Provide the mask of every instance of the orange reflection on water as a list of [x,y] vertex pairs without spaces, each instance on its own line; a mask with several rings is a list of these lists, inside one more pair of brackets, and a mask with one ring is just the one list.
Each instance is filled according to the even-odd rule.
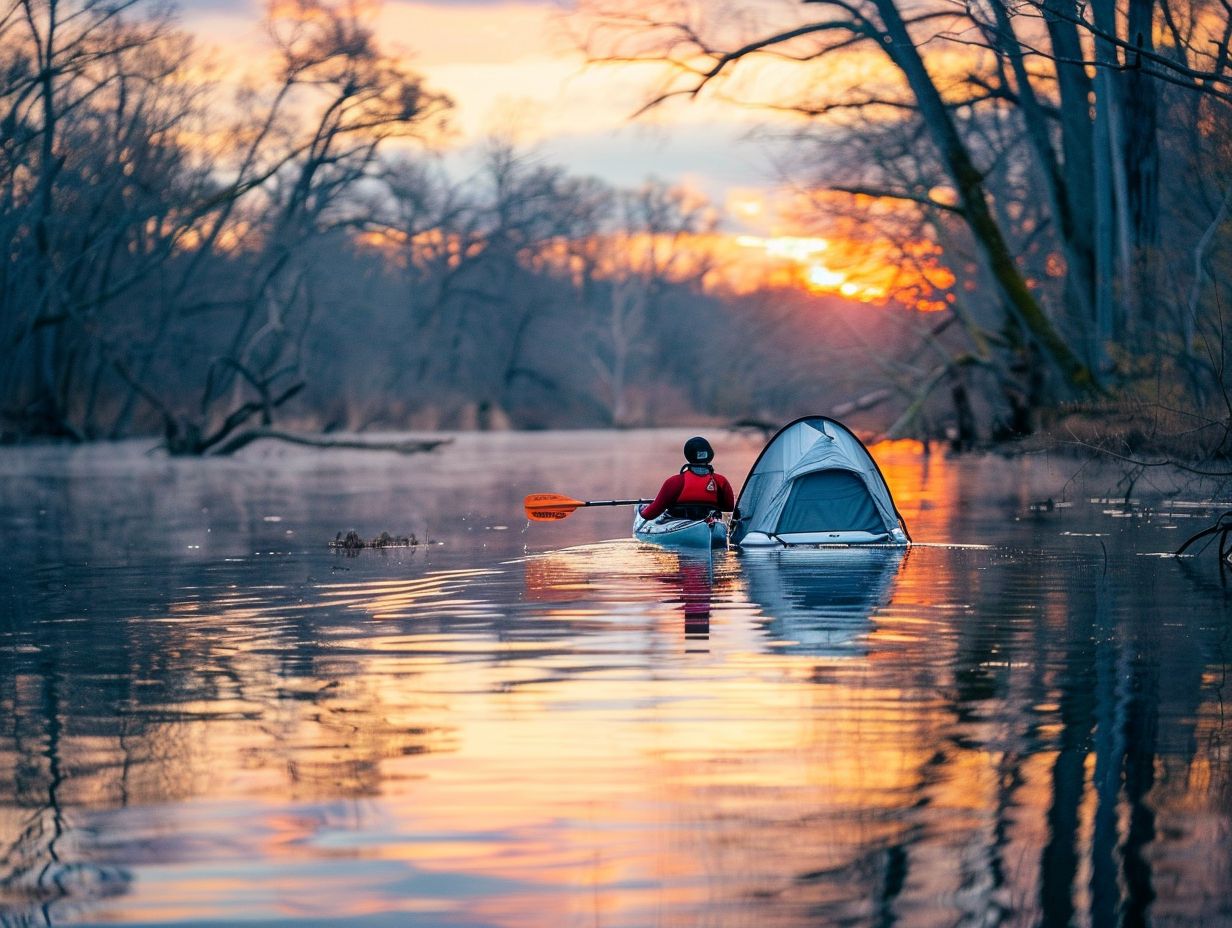
[[[63,664],[88,648],[36,651],[0,688],[12,734],[0,743],[0,777],[15,784],[0,817],[10,854],[0,904],[32,911],[55,883],[103,859],[129,876],[114,878],[115,896],[80,888],[95,921],[350,920],[371,913],[421,915],[420,924],[479,923],[496,926],[874,923],[883,916],[947,924],[999,911],[1007,921],[1034,919],[1041,897],[1058,892],[1086,915],[1100,896],[1088,888],[1098,867],[1134,855],[1129,822],[1159,821],[1144,854],[1155,865],[1162,908],[1181,919],[1204,905],[1169,889],[1184,875],[1215,900],[1226,871],[1226,761],[1218,632],[1173,672],[1156,671],[1155,620],[1113,626],[1090,605],[1103,589],[1072,586],[1103,568],[1090,545],[1043,557],[1022,544],[975,551],[944,547],[1014,519],[1036,492],[1031,463],[924,457],[917,445],[890,442],[872,449],[920,546],[909,551],[718,553],[699,561],[623,539],[481,563],[469,553],[441,563],[355,559],[345,581],[303,582],[299,564],[253,566],[243,582],[178,589],[166,608],[107,627],[51,624],[50,641],[68,628],[96,634],[88,665]],[[1119,712],[1140,720],[1106,776],[1095,758],[1117,748],[1099,729]],[[1205,632],[1210,616],[1169,642],[1169,655]],[[990,479],[994,503],[969,516],[972,495]],[[1036,541],[1060,526],[1045,522],[1013,537]],[[1130,559],[1154,581],[1176,573]],[[1113,698],[1100,704],[1090,681],[1099,677]]]

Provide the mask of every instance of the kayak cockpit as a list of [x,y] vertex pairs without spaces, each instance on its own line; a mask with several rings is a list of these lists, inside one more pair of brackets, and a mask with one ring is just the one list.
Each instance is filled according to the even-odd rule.
[[716,513],[701,519],[680,518],[667,514],[649,521],[636,512],[633,522],[633,537],[638,540],[663,546],[679,548],[706,548],[727,546],[727,525]]

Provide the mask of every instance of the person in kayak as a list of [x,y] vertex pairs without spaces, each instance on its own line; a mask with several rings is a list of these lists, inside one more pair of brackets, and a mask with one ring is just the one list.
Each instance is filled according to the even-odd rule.
[[654,500],[639,511],[646,520],[653,520],[665,512],[676,518],[702,519],[715,510],[727,512],[734,509],[734,493],[727,478],[715,472],[711,463],[714,453],[708,441],[702,437],[692,437],[684,444],[684,455],[687,462],[678,473],[665,481]]

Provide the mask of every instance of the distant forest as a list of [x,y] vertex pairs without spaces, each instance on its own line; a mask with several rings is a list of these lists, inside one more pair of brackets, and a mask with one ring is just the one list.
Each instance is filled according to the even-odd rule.
[[[1229,7],[1204,0],[1124,0],[904,4],[889,0],[801,4],[800,22],[725,21],[680,20],[681,5],[582,3],[586,50],[595,62],[647,58],[677,69],[655,101],[719,88],[728,97],[748,96],[740,71],[768,52],[799,68],[800,88],[742,102],[796,113],[791,169],[803,191],[798,221],[818,234],[868,237],[871,260],[896,262],[939,312],[917,312],[915,298],[873,307],[790,287],[732,290],[698,241],[716,231],[716,213],[692,194],[658,181],[620,191],[493,140],[479,167],[463,178],[420,146],[447,125],[451,103],[381,46],[357,6],[304,0],[272,5],[266,24],[274,65],[264,79],[225,80],[162,6],[137,0],[8,0],[0,16],[0,228],[7,249],[0,271],[0,438],[89,440],[160,434],[173,454],[225,453],[272,426],[306,432],[460,428],[538,428],[781,419],[818,411],[853,417],[878,434],[945,437],[959,445],[1026,434],[1066,413],[1186,437],[1197,455],[1227,454],[1232,445],[1226,314],[1232,307],[1232,93]],[[884,55],[885,70],[838,94],[812,70],[854,53]]]

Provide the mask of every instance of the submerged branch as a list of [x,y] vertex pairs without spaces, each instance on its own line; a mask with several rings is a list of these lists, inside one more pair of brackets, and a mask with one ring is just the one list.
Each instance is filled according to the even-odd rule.
[[1076,446],[1142,468],[1154,468],[1171,467],[1197,476],[1217,478],[1227,478],[1232,477],[1232,470],[1218,471],[1205,470],[1181,462],[1171,458],[1166,458],[1155,461],[1149,461],[1122,454],[1085,441],[1073,440],[1061,443]]
[[356,530],[350,530],[345,535],[341,532],[337,533],[335,539],[328,544],[330,548],[341,549],[352,552],[365,548],[381,549],[395,547],[415,548],[420,543],[413,532],[408,536],[396,536],[384,531],[378,536],[370,540],[363,539]]

